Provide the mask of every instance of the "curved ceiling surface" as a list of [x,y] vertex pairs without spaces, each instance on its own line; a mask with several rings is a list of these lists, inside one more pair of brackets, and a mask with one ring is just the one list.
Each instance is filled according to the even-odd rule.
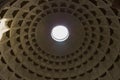
[[[107,0],[8,0],[10,1],[5,3],[0,9],[0,80],[120,80],[120,9],[112,7],[111,1]],[[69,38],[65,41],[60,43],[53,40],[51,36],[51,31],[55,25],[62,25],[66,26],[69,30]]]

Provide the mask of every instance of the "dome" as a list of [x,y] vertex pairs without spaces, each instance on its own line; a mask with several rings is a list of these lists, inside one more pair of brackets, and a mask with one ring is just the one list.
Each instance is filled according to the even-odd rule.
[[120,80],[120,11],[119,0],[0,0],[0,80]]

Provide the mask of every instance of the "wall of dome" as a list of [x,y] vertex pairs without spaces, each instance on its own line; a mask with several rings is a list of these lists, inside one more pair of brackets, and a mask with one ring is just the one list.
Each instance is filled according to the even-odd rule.
[[[110,0],[5,0],[1,0],[0,6],[1,4],[0,13],[0,80],[120,80],[120,9],[113,7]],[[68,39],[64,42],[60,43],[56,42],[51,38],[50,33],[53,27],[60,24],[65,25],[70,30],[70,35]]]

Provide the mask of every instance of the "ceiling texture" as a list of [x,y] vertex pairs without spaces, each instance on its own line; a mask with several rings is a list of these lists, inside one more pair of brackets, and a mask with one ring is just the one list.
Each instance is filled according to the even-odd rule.
[[[120,0],[63,0],[0,0],[0,58],[0,80],[120,80],[120,11],[118,3],[120,3]],[[66,25],[70,32],[70,37],[65,41],[60,43],[53,40],[50,35],[52,28],[57,25],[62,25]]]

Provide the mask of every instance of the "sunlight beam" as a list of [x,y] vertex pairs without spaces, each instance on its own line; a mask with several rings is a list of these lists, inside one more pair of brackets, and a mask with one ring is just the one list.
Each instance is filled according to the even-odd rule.
[[4,33],[8,31],[9,30],[10,30],[6,24],[7,19],[1,19],[0,22],[0,42],[2,38]]

